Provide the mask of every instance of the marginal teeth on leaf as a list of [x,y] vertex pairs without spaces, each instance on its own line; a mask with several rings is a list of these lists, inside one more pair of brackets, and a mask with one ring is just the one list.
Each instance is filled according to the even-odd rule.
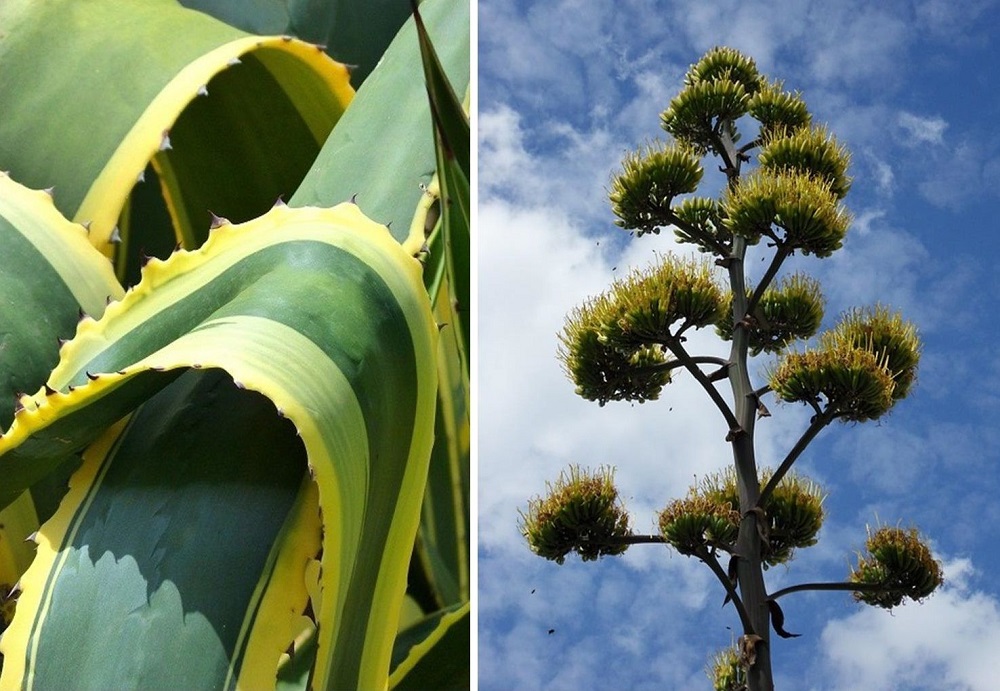
[[140,171],[137,177],[137,183],[141,183],[145,181],[145,170],[141,170],[143,171]]
[[196,93],[199,96],[207,96],[208,94],[207,86],[205,85],[204,85],[200,87],[199,88]]
[[92,381],[96,381],[98,379],[99,375],[95,374],[91,374],[89,371],[85,373],[88,379]]
[[234,66],[241,64],[241,60],[237,57],[235,57],[230,59],[227,63],[227,65],[231,67]]
[[212,229],[214,229],[224,225],[230,224],[230,221],[224,217],[219,216],[214,213],[210,211],[211,218],[210,227]]
[[109,239],[109,242],[113,244],[121,244],[122,240],[118,226],[115,226],[113,229]]
[[159,148],[160,151],[172,150],[172,147],[168,132],[164,130]]
[[25,538],[25,542],[30,542],[35,544],[39,544],[37,539],[38,535],[37,531],[33,532]]

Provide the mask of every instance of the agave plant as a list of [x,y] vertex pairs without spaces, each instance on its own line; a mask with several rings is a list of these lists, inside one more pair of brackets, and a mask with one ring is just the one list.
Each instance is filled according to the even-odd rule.
[[409,3],[385,2],[377,14],[397,19],[365,26],[362,3],[177,3],[172,0],[46,1],[11,0],[0,6],[0,327],[0,594],[3,604],[0,686],[134,688],[447,688],[469,683],[468,469],[469,449],[469,123],[460,99],[469,81],[469,4],[458,0],[426,0],[408,22]]

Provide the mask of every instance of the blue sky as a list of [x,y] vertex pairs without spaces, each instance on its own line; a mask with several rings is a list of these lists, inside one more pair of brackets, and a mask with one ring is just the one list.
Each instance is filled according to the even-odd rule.
[[[731,460],[718,413],[690,377],[678,376],[655,403],[597,405],[576,397],[554,354],[565,314],[629,268],[646,266],[658,252],[691,253],[668,233],[634,240],[614,226],[605,191],[623,153],[659,136],[659,114],[677,91],[686,68],[714,45],[729,45],[752,55],[763,72],[802,93],[814,116],[851,149],[854,185],[846,200],[855,220],[842,249],[830,259],[799,258],[794,265],[821,280],[827,300],[827,325],[851,305],[890,304],[916,323],[925,342],[918,383],[911,395],[880,423],[830,426],[795,467],[825,485],[827,519],[818,544],[765,575],[771,590],[802,581],[843,580],[865,538],[865,525],[877,522],[919,526],[945,567],[946,585],[926,602],[886,612],[858,605],[846,593],[798,593],[783,599],[787,628],[803,637],[773,644],[778,689],[994,689],[1000,655],[1000,585],[990,575],[1000,569],[1000,354],[1000,273],[995,270],[1000,194],[1000,3],[994,1],[780,2],[517,2],[486,0],[479,2],[478,163],[478,664],[480,689],[709,689],[704,670],[709,655],[738,636],[736,617],[707,568],[662,546],[634,545],[625,556],[584,564],[574,557],[561,567],[532,555],[517,531],[517,512],[568,464],[614,465],[636,532],[654,532],[655,512],[705,474],[724,467]],[[806,409],[769,402],[773,415],[757,426],[757,460],[776,465],[809,422]],[[725,354],[710,329],[691,337],[689,352]],[[761,375],[768,361],[762,357],[751,369]]]

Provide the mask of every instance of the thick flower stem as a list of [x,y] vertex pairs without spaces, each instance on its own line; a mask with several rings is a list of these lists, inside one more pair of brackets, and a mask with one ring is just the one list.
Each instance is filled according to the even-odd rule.
[[744,261],[746,250],[745,238],[734,237],[732,259],[728,267],[733,295],[733,317],[735,322],[730,360],[729,376],[735,407],[735,416],[741,432],[731,439],[737,478],[737,484],[742,517],[736,545],[738,584],[750,626],[744,625],[744,635],[754,640],[754,664],[748,668],[749,691],[773,691],[770,651],[770,615],[765,584],[763,578],[761,543],[758,526],[759,516],[753,509],[758,505],[760,489],[754,453],[754,428],[757,410],[757,400],[749,379],[748,364],[749,331],[738,323],[746,313],[747,303],[745,288]]

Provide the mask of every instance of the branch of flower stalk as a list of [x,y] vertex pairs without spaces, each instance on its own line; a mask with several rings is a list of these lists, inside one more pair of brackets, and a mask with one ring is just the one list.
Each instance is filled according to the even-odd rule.
[[670,223],[691,235],[700,239],[706,246],[710,246],[716,254],[725,257],[729,251],[724,244],[702,232],[700,229],[684,221],[671,211],[667,211],[667,219]]
[[770,284],[783,262],[791,253],[787,248],[787,243],[779,243],[771,262],[759,284],[758,284],[748,302],[747,309],[747,314],[752,316],[764,293]]
[[607,541],[608,545],[637,544],[666,544],[665,538],[660,535],[651,535],[631,534],[623,536],[608,536]]
[[704,372],[699,369],[696,362],[685,350],[679,339],[674,338],[664,344],[680,363],[684,365],[687,369],[703,387],[721,412],[731,430],[738,430],[740,426],[729,406]]
[[[639,373],[648,372],[652,373],[673,370],[686,364],[677,358],[664,363],[635,368],[634,371]],[[723,358],[712,356],[692,356],[689,361],[696,364],[711,364],[718,365],[723,373],[730,363]],[[717,372],[709,376],[710,381],[721,378]]]
[[806,583],[790,586],[779,590],[768,596],[768,600],[776,600],[785,595],[802,591],[838,591],[861,592],[875,592],[893,590],[891,586],[883,584],[867,583],[837,582],[820,582],[818,583]]
[[757,506],[764,507],[767,500],[778,484],[811,441],[816,437],[818,433],[836,417],[835,413],[825,411],[813,417],[809,426],[802,435],[776,470],[760,493]]
[[694,554],[705,563],[711,569],[725,589],[729,597],[733,602],[741,621],[745,633],[753,633],[752,622],[734,583],[730,579],[713,552],[702,546]]

